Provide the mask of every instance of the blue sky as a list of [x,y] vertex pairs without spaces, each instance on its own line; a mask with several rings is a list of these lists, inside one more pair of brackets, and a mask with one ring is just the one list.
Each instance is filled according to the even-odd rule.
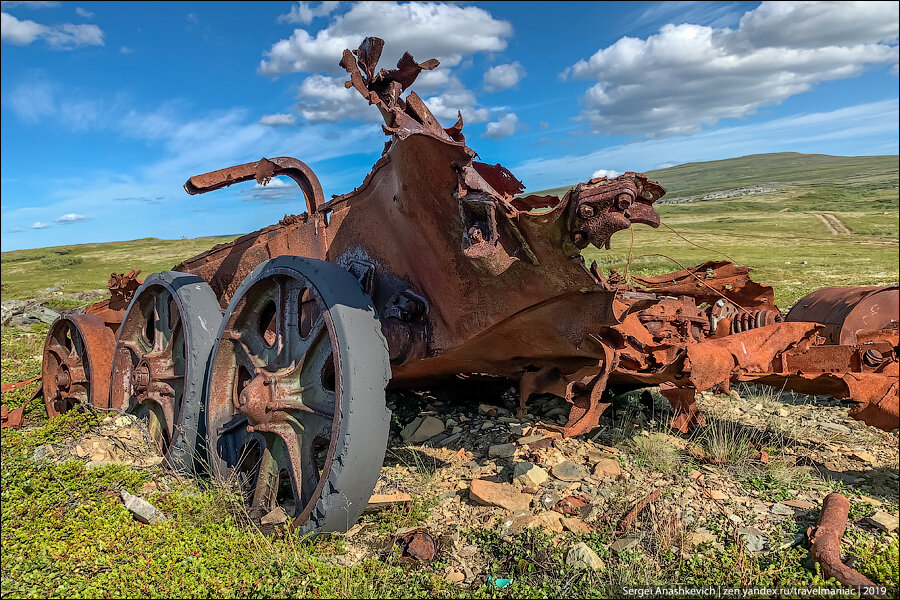
[[412,86],[448,127],[462,110],[468,142],[486,162],[503,162],[532,190],[574,184],[602,171],[648,170],[681,163],[781,151],[851,155],[898,154],[898,2],[829,3],[755,2],[432,3],[274,2],[3,2],[1,78],[2,250],[147,237],[174,238],[249,232],[304,209],[297,189],[277,180],[265,189],[249,184],[201,196],[187,196],[181,187],[188,176],[265,157],[292,155],[310,164],[322,182],[326,195],[345,193],[360,183],[384,145],[377,111],[342,85],[345,78],[338,64],[343,47],[356,47],[367,34],[386,39],[385,68],[407,49],[420,61],[435,57],[443,63]]

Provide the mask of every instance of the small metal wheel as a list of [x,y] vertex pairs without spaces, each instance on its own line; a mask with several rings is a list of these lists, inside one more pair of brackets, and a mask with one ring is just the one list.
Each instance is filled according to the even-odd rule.
[[259,265],[242,283],[226,311],[208,374],[207,426],[211,466],[214,476],[240,484],[251,517],[258,519],[279,506],[292,520],[291,527],[303,533],[346,531],[361,515],[378,479],[387,443],[390,413],[385,404],[385,388],[390,376],[387,348],[373,304],[354,276],[334,263],[283,255]]
[[171,467],[183,471],[194,472],[199,449],[204,378],[208,359],[222,318],[220,307],[214,293],[206,282],[197,276],[173,271],[152,274],[136,292],[120,326],[113,359],[109,400],[111,408],[129,412],[146,420],[151,437]]
[[55,417],[69,410],[78,402],[102,408],[108,408],[109,380],[113,349],[115,345],[115,335],[99,316],[81,314],[60,316],[51,326],[46,339],[43,353],[42,376],[43,395],[49,417]]

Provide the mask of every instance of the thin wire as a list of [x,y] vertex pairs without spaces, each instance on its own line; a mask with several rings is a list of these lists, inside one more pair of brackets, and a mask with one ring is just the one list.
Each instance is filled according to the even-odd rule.
[[668,259],[675,263],[702,284],[718,295],[734,305],[741,310],[752,315],[753,313],[740,305],[735,301],[729,298],[722,293],[711,286],[689,269],[673,258],[663,254],[655,253],[650,254],[645,254],[639,255],[634,258],[639,258],[652,256],[656,256]]
[[667,224],[663,222],[659,223],[668,229],[681,239],[698,248],[719,254],[723,256],[733,263],[737,264],[736,260],[724,253],[720,251],[702,246],[688,239]]
[[628,255],[628,259],[626,265],[624,275],[624,280],[627,284],[628,280],[628,276],[630,265],[632,261],[632,257],[635,239],[634,228],[630,227],[629,229],[631,233],[631,242]]

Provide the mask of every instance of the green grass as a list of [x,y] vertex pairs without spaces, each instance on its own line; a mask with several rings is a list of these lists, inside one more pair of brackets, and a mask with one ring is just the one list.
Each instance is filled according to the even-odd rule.
[[[114,497],[119,490],[137,491],[143,483],[162,474],[114,466],[86,471],[79,460],[55,465],[31,462],[33,449],[42,443],[59,444],[92,428],[103,415],[74,412],[47,422],[41,399],[29,400],[35,385],[2,395],[8,406],[26,405],[27,431],[1,431],[2,560],[1,597],[261,597],[310,596],[333,597],[622,597],[622,587],[674,582],[697,587],[746,585],[778,587],[828,586],[807,563],[804,546],[752,555],[740,552],[724,519],[709,526],[725,542],[724,549],[700,548],[687,559],[649,541],[634,551],[616,555],[606,549],[613,539],[610,527],[582,537],[566,533],[558,541],[532,530],[508,539],[495,530],[455,530],[462,543],[478,545],[486,576],[514,579],[504,590],[481,582],[472,588],[452,586],[443,580],[443,568],[452,563],[445,553],[433,564],[413,568],[393,554],[370,548],[362,562],[349,567],[335,563],[350,543],[338,538],[301,539],[291,536],[264,536],[247,524],[232,492],[200,482],[181,495],[179,488],[155,493],[149,498],[173,519],[153,526],[137,524]],[[767,154],[650,172],[677,200],[747,185],[778,184],[778,191],[765,194],[657,206],[664,222],[692,241],[688,242],[664,228],[635,227],[630,275],[657,275],[687,266],[729,255],[737,262],[754,267],[753,279],[775,286],[776,301],[785,308],[810,290],[829,285],[890,283],[898,280],[897,157],[830,157]],[[164,270],[229,238],[151,239],[17,251],[0,254],[3,298],[39,298],[54,309],[75,308],[94,295],[69,296],[104,289],[110,273],[139,268],[144,276]],[[46,326],[35,326],[29,333],[2,327],[2,382],[7,383],[38,375]],[[897,581],[897,536],[876,536],[848,530],[848,552],[858,558],[854,568],[882,583]],[[741,484],[782,499],[809,484],[802,475],[773,456],[771,463],[740,470]],[[628,452],[645,467],[675,476],[697,464],[662,440],[627,435],[634,443]],[[438,507],[424,492],[412,505],[364,517],[384,547],[396,528],[423,524]],[[745,432],[714,427],[700,443],[709,452],[735,461],[748,455],[751,440]],[[565,551],[577,540],[583,540],[601,556],[607,567],[600,573],[580,573],[565,565]],[[586,250],[585,257],[607,267],[626,268],[631,232],[616,233],[612,251]],[[849,235],[833,236],[815,214],[832,213],[852,231]],[[414,454],[409,458],[425,489],[435,469]],[[871,508],[854,502],[854,515],[862,516]],[[41,290],[59,286],[63,293],[49,296]],[[792,534],[806,526],[792,523]]]
[[4,298],[27,298],[40,297],[39,291],[52,287],[59,287],[66,292],[79,292],[87,290],[105,290],[110,273],[126,273],[131,269],[141,269],[141,279],[152,273],[170,269],[183,260],[199,254],[217,244],[232,240],[236,236],[226,237],[210,237],[176,240],[165,240],[154,238],[108,243],[85,244],[2,253],[2,289]]

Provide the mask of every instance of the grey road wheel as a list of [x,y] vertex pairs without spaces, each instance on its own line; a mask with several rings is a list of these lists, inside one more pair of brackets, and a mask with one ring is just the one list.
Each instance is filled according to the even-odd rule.
[[206,368],[222,318],[221,309],[214,293],[207,283],[197,276],[173,271],[152,274],[136,292],[119,328],[110,381],[110,407],[132,413],[146,421],[151,436],[171,468],[192,473],[198,468],[200,431]]
[[361,516],[379,475],[388,439],[390,412],[385,405],[385,388],[390,376],[387,348],[375,309],[356,278],[334,263],[283,255],[259,265],[243,282],[227,308],[208,373],[207,431],[210,460],[214,476],[240,484],[251,517],[258,518],[280,506],[291,519],[291,527],[301,533],[345,531]]

